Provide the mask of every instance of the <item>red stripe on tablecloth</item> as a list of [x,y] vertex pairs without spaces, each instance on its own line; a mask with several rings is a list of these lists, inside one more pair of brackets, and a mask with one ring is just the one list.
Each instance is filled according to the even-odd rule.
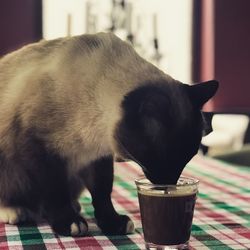
[[195,248],[190,245],[190,242],[188,248],[190,250],[195,250]]
[[102,250],[104,246],[113,246],[112,242],[107,238],[108,239],[98,239],[98,235],[96,239],[94,236],[82,236],[84,237],[72,238],[69,241],[69,237],[65,237],[65,241],[64,242],[64,237],[61,237],[61,240],[58,236],[57,238],[57,242],[59,243],[47,243],[45,244],[46,248],[51,249],[65,249],[63,250],[72,249],[76,249],[76,248],[88,250],[88,249],[93,250],[93,249],[98,250]]
[[230,174],[237,177],[242,178],[246,180],[250,181],[250,176],[246,175],[242,175],[242,174],[231,171],[229,163],[227,169],[226,166],[228,164],[224,163],[225,164],[218,162],[220,161],[216,161],[216,164],[214,164],[214,160],[210,159],[204,159],[199,156],[196,156],[193,161],[194,163],[198,162],[196,163],[204,165],[207,167],[212,168],[218,170],[218,166],[224,167],[223,168],[223,172],[225,172],[225,171]]
[[233,197],[246,201],[250,202],[250,197],[245,197],[240,194],[233,192],[224,187],[220,186],[217,185],[209,182],[204,179],[205,178],[207,177],[199,176],[200,183],[203,182],[201,183],[207,186],[212,187],[220,191],[222,191],[229,194]]
[[0,223],[0,249],[3,250],[9,250],[7,239],[5,225],[4,223]]
[[[97,239],[92,236],[86,236],[75,238],[71,238],[71,240],[69,240],[69,237],[65,237],[61,237],[57,236],[56,235],[57,243],[58,241],[57,248],[59,245],[60,249],[66,249],[77,248],[77,247],[81,249],[93,249],[93,247],[97,250],[101,250],[102,248],[100,244]],[[46,246],[50,246],[51,247],[53,243],[47,243]],[[104,244],[110,246],[111,244],[109,240],[106,241],[109,241],[109,244]],[[64,238],[65,238],[65,242],[64,239]]]
[[57,239],[57,244],[59,245],[61,249],[66,249],[59,236],[55,235],[56,241]]
[[[94,249],[92,247],[97,250],[102,249],[102,248],[98,242],[98,240],[91,236],[87,236],[75,238],[71,238],[71,240],[69,240],[69,237],[57,236],[56,234],[55,237],[57,240],[57,244],[55,243],[46,243],[46,246],[49,247],[56,246],[61,248],[59,249],[69,249],[74,248],[87,249],[85,250],[92,249],[90,250]],[[65,242],[64,240],[65,238]],[[53,249],[52,247],[51,249]],[[110,247],[110,244],[109,245]]]
[[[75,238],[75,242],[80,249],[89,250],[93,250],[93,249],[97,250],[101,250],[103,249],[102,247],[96,238],[92,237],[88,237],[84,236],[86,237]],[[106,245],[110,246],[111,245],[109,240],[107,238],[108,244]]]
[[137,175],[135,176],[141,175],[139,174],[143,174],[142,173],[139,166],[138,165],[138,170],[135,168],[134,167],[132,164],[133,163],[125,162],[120,162],[117,164],[125,167],[129,170],[128,171],[133,173]]
[[[197,209],[199,212],[200,213],[213,219],[213,220],[218,222],[226,227],[236,234],[241,236],[247,239],[249,239],[250,235],[250,232],[239,232],[241,231],[233,228],[227,227],[226,223],[231,224],[237,223],[237,222],[232,220],[228,217],[227,216],[222,214],[223,213],[218,213],[209,209],[200,202],[197,199],[197,204],[196,204],[199,209]],[[238,242],[236,238],[232,237],[229,236],[231,235],[222,232],[222,230],[216,228],[216,232],[217,231],[229,238],[235,241],[239,244],[243,246],[244,246],[244,244],[240,242]],[[208,224],[205,219],[199,217],[199,219],[207,224]],[[241,230],[243,228],[247,230],[247,228],[243,227],[243,225],[240,226],[242,227]],[[210,226],[213,226],[211,223]]]
[[[124,196],[120,195],[119,192],[118,192],[114,189],[113,188],[113,193],[115,202],[116,202],[123,207],[126,211],[130,211],[131,209],[131,207],[135,207],[138,208],[138,212],[139,210],[139,209],[135,204],[135,203],[131,201]],[[140,220],[141,218],[139,212],[138,213],[139,214],[131,214],[135,219]]]

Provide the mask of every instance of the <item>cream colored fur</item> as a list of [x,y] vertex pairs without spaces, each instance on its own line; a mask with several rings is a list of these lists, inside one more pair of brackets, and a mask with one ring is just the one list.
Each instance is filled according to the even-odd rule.
[[20,208],[5,207],[1,205],[0,206],[0,222],[11,224],[16,224],[24,220],[25,220],[25,218],[22,209]]

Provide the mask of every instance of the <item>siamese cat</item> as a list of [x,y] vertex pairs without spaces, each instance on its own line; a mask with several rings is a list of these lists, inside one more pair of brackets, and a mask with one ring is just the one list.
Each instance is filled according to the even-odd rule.
[[97,224],[106,235],[125,234],[133,232],[133,223],[128,216],[118,214],[112,205],[111,196],[113,177],[113,162],[115,156],[136,161],[142,168],[147,178],[154,183],[176,183],[184,167],[197,152],[201,140],[203,128],[202,107],[215,93],[218,87],[217,80],[190,86],[174,79],[139,56],[131,46],[111,33],[100,33],[93,35],[89,34],[35,43],[24,47],[3,57],[0,61],[0,222],[16,224],[29,219],[34,214],[46,219],[56,233],[63,235],[81,236],[86,235],[88,228],[86,221],[80,214],[80,206],[77,200],[85,186],[91,193]]

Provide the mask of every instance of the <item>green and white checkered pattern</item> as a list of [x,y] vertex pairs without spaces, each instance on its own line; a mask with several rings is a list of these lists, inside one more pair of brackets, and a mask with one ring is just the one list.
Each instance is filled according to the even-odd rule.
[[[207,249],[221,250],[228,249],[250,249],[250,167],[234,166],[219,161],[197,156],[189,164],[184,171],[185,175],[194,177],[200,180],[199,193],[195,209],[192,231],[192,235],[190,239],[190,249],[196,249],[200,250]],[[89,225],[89,235],[85,237],[74,238],[70,237],[61,237],[54,234],[49,226],[45,223],[37,225],[24,225],[16,226],[0,224],[0,250],[5,250],[10,249],[17,250],[25,249],[29,250],[58,249],[84,249],[88,250],[93,249],[119,249],[123,250],[136,249],[145,249],[144,244],[139,211],[136,189],[134,182],[135,178],[141,174],[140,168],[134,163],[117,163],[115,169],[115,178],[113,192],[113,203],[119,213],[129,215],[134,222],[136,228],[135,233],[125,236],[104,236],[96,225],[93,216],[93,209],[89,193],[85,192],[80,200],[82,207],[82,212],[87,220]]]

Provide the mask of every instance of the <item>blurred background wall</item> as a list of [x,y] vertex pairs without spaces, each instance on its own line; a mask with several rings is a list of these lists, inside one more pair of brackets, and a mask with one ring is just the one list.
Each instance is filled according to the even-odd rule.
[[[193,0],[125,0],[43,0],[43,24],[44,38],[49,39],[69,35],[78,35],[84,33],[95,33],[101,31],[112,31],[121,38],[125,40],[130,40],[139,54],[165,71],[182,81],[189,83],[192,81],[191,71],[192,61],[192,22]],[[157,50],[154,46],[157,39]]]

